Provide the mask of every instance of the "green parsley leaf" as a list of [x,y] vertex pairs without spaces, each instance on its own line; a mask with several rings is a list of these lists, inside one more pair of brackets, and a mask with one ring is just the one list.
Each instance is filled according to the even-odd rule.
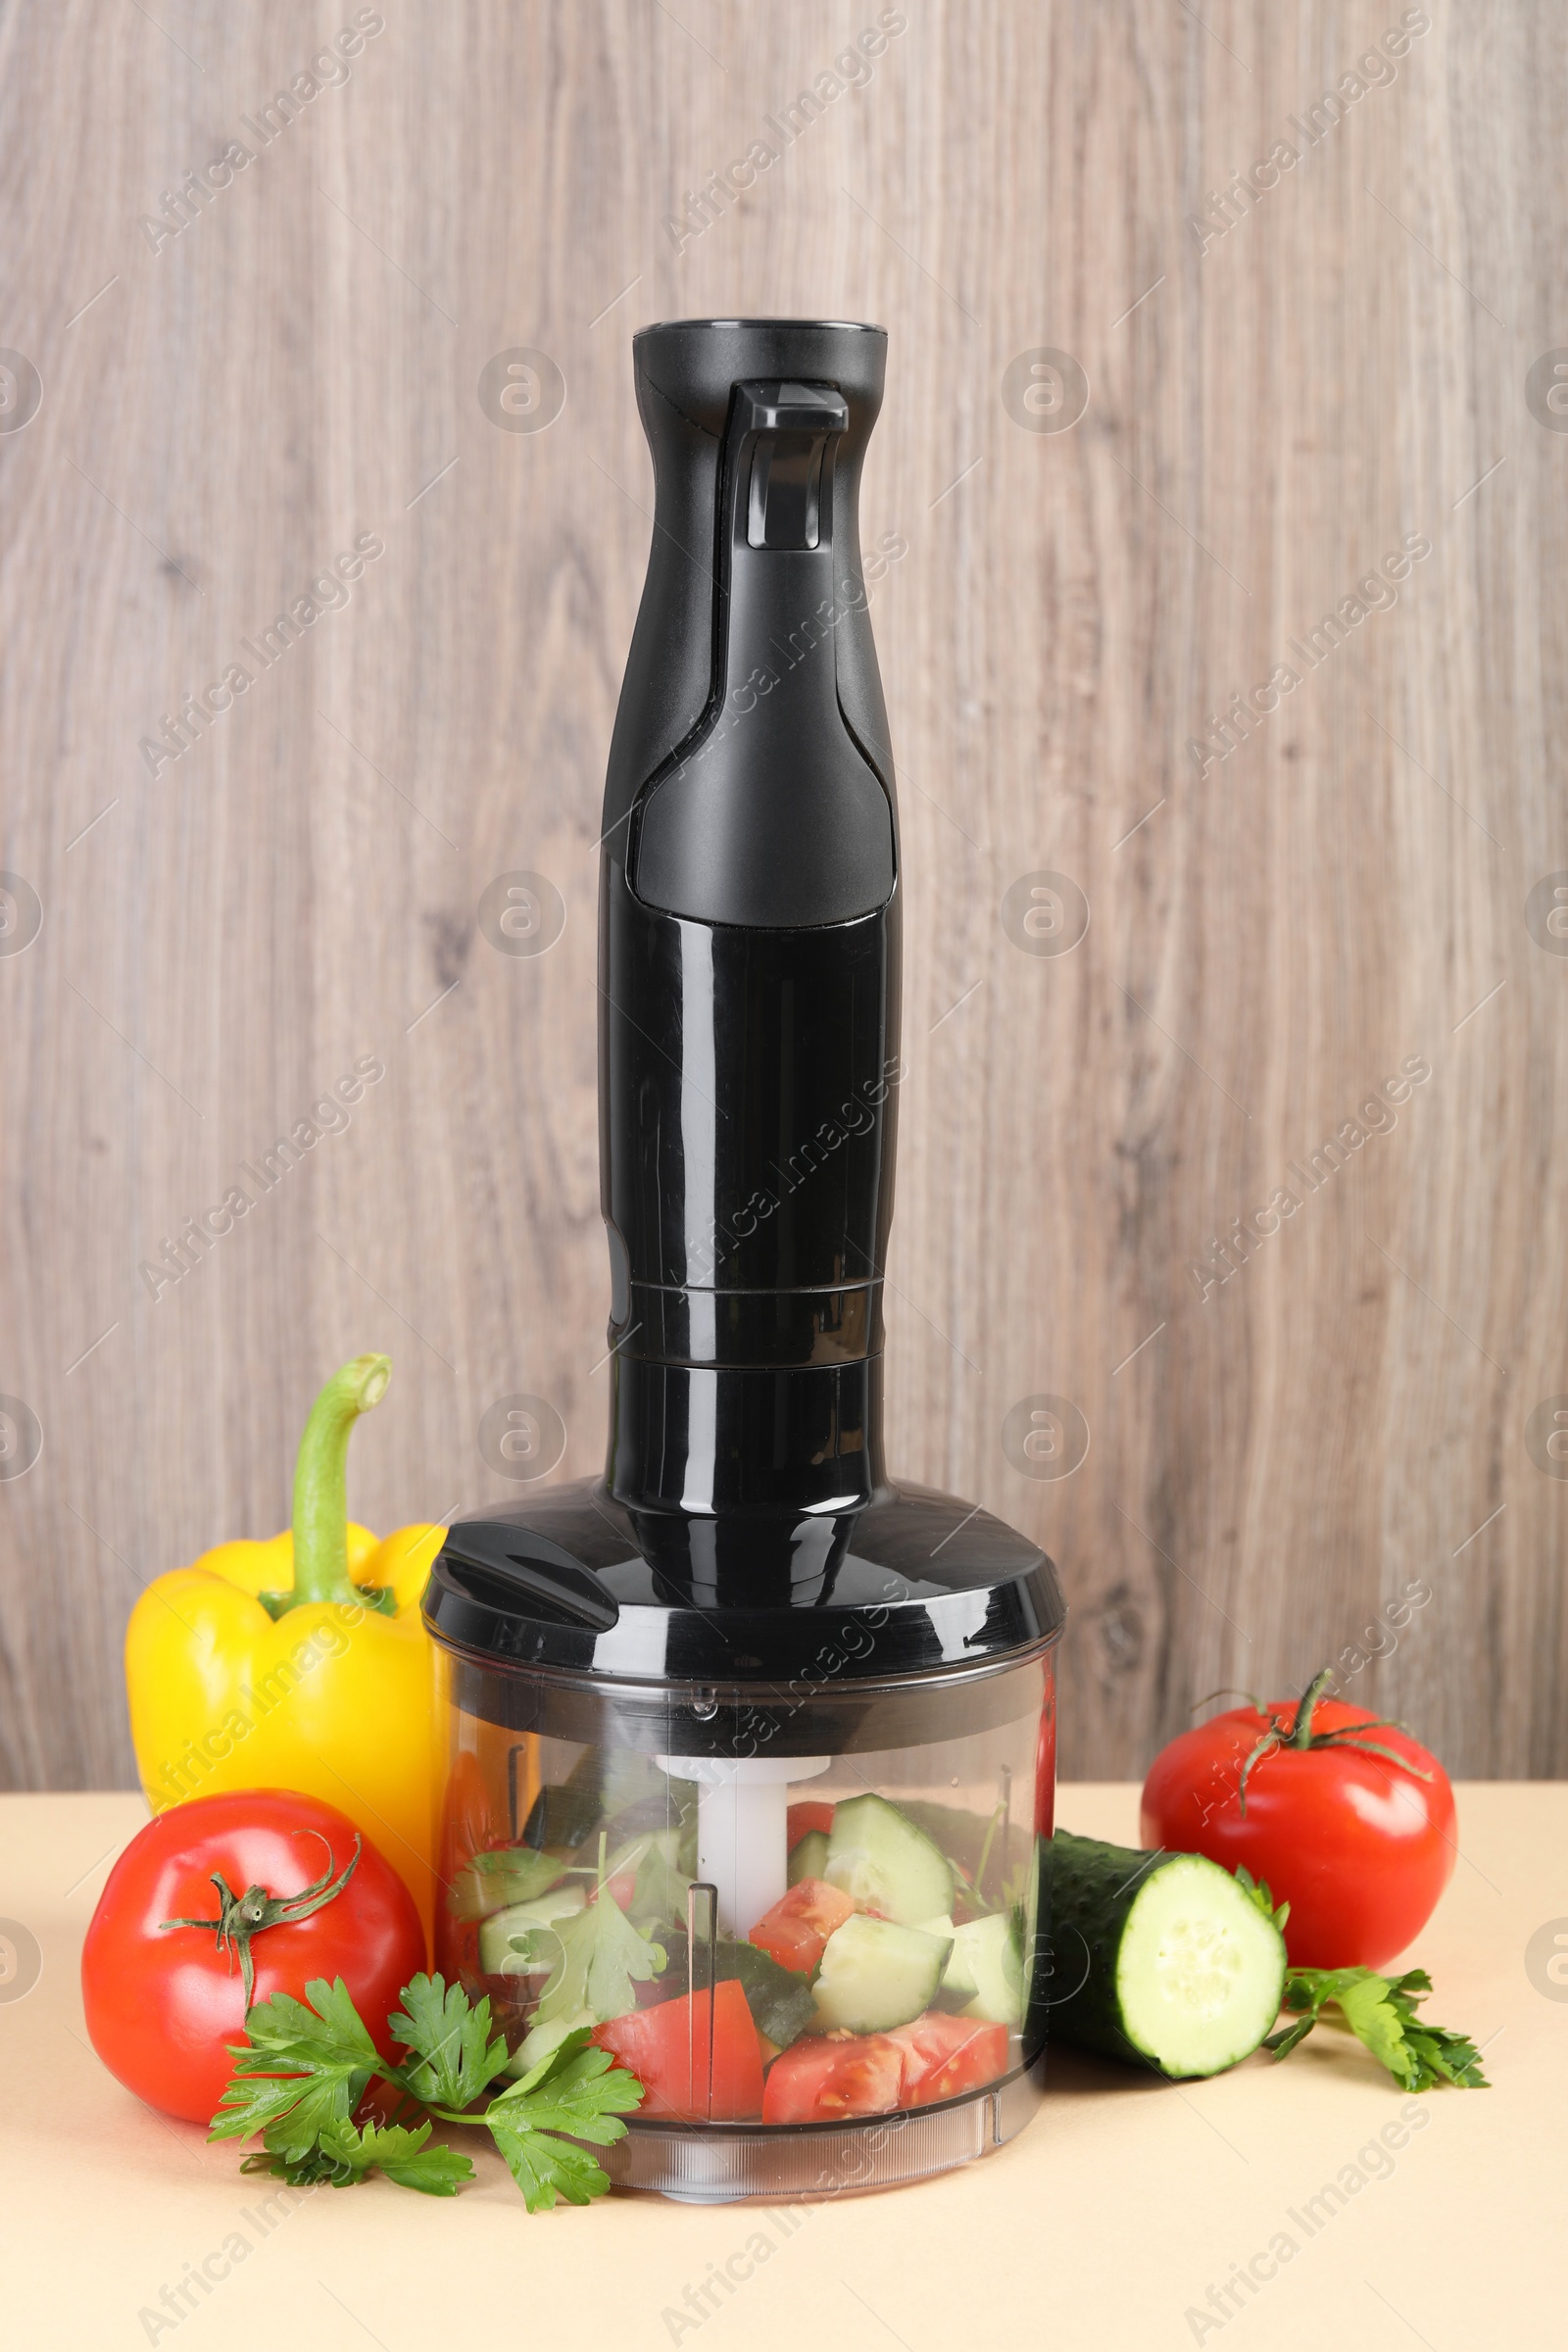
[[429,2194],[452,2196],[460,2185],[474,2178],[471,2160],[443,2145],[428,2146],[432,2126],[427,2122],[416,2128],[369,2125],[358,2132],[352,2123],[340,2124],[321,2135],[322,2151],[352,2164],[361,2178],[377,2169],[394,2181]]
[[1267,1919],[1283,1932],[1290,1913],[1289,1901],[1276,1906],[1273,1901],[1271,1890],[1266,1882],[1255,1880],[1244,1864],[1236,1868],[1234,1875],[1238,1884]]
[[269,2151],[253,2153],[242,2160],[240,2169],[243,2174],[264,2174],[295,2186],[312,2186],[320,2184],[347,2185],[359,2178],[322,2154],[315,2142],[300,2156],[288,2157]]
[[310,2076],[294,2075],[258,2081],[236,2077],[226,2086],[209,2129],[209,2139],[248,2138],[260,2132],[276,2136],[278,2152],[294,2151],[303,2156],[325,2125],[350,2115],[369,2078],[330,2074]]
[[240,2169],[247,2172],[267,2172],[295,2185],[355,2185],[378,2169],[397,2183],[430,2194],[450,2196],[473,2177],[471,2161],[444,2146],[427,2147],[431,2127],[428,2122],[415,2129],[370,2125],[361,2131],[345,2118],[324,2127],[314,2146],[302,2156],[288,2157],[271,2151],[247,2158]]
[[568,2021],[574,2031],[583,2018],[598,2023],[625,2014],[635,2006],[634,1984],[653,1980],[664,1962],[662,1948],[638,1933],[602,1879],[595,1898],[584,1910],[558,1924],[562,1952],[535,2010],[532,2027],[522,2049],[531,2063],[548,2043],[541,2031]]
[[[590,2045],[586,2031],[573,2031],[538,2063],[492,2101],[481,2119],[491,2132],[531,2212],[553,2208],[559,2196],[578,2205],[606,2192],[609,2181],[591,2153],[571,2143],[583,2139],[600,2146],[612,2144],[626,2133],[621,2115],[641,2102],[643,2088],[630,2074],[614,2066],[609,2054]],[[559,2132],[572,2134],[572,2139],[557,2138]]]
[[583,2205],[608,2192],[610,2182],[594,2156],[566,2141],[536,2131],[503,2111],[486,2119],[530,2213],[554,2208],[559,2194],[574,2205]]
[[248,2043],[230,2046],[236,2069],[208,2131],[210,2139],[244,2138],[263,2131],[270,2153],[292,2163],[304,2160],[323,2129],[350,2116],[381,2062],[341,1978],[332,1984],[318,1979],[307,1984],[307,2004],[280,1993],[247,2012]]
[[[307,2005],[282,1994],[249,2012],[250,2042],[232,2047],[237,2067],[210,2130],[212,2138],[263,2135],[264,2147],[242,2160],[242,2172],[265,2173],[297,2185],[353,2185],[377,2171],[401,2185],[434,2195],[451,2195],[473,2176],[469,2158],[429,2142],[430,2121],[355,2125],[353,2115],[371,2076],[380,2076],[404,2095],[395,2112],[419,2116],[421,2099],[452,2121],[488,2127],[531,2212],[553,2207],[560,2197],[579,2206],[606,2192],[610,2183],[591,2149],[624,2137],[623,2115],[643,2099],[643,2085],[589,2041],[588,2032],[560,2021],[549,2029],[548,2050],[484,2110],[467,2113],[507,2057],[505,2040],[491,2037],[488,1999],[470,2005],[463,1988],[423,1975],[402,1989],[403,2007],[388,2022],[413,2054],[403,2066],[382,2063],[341,1981],[309,1984]],[[602,1886],[600,1898],[610,1912],[616,1906]],[[624,1934],[642,1943],[622,1918]]]
[[644,2091],[633,2076],[616,2066],[609,2053],[590,2044],[586,2031],[579,2030],[567,2037],[542,2062],[493,2099],[483,2118],[488,2125],[501,2118],[510,2125],[518,2118],[537,2131],[565,2132],[602,2146],[624,2137],[625,2126],[617,2119],[640,2104]]
[[274,2071],[280,2066],[365,2066],[373,2071],[380,2065],[375,2047],[340,1977],[330,1985],[320,1978],[306,1984],[306,2004],[287,1994],[274,1994],[269,2001],[252,2007],[246,2018],[247,2045],[229,2045],[241,2063],[240,2071],[253,2074]]
[[388,2019],[391,2031],[412,2052],[395,2077],[417,2100],[449,2109],[464,2109],[479,2096],[508,2061],[505,2037],[491,2037],[491,2008],[487,1995],[472,2006],[461,1984],[446,1985],[442,1977],[420,1975],[402,1990],[403,2008]]
[[667,1923],[683,1925],[687,1916],[687,1898],[693,1880],[668,1857],[658,1839],[652,1842],[638,1867],[630,1910],[633,1921],[662,1924]]
[[1392,1981],[1363,1966],[1335,1971],[1293,1970],[1288,1978],[1283,2006],[1298,2021],[1264,2041],[1278,2060],[1288,2055],[1315,2027],[1327,2007],[1338,2007],[1342,2022],[1376,2056],[1404,2090],[1416,2092],[1445,2082],[1458,2087],[1490,2087],[1480,2069],[1480,2054],[1469,2036],[1421,2021],[1418,2005],[1432,1989],[1429,1975],[1416,1968]]

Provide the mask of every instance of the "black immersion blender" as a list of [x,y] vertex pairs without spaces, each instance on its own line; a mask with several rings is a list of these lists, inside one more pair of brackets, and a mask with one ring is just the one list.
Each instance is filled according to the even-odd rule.
[[[491,2000],[524,2065],[579,2025],[634,2069],[649,2093],[606,2166],[621,2183],[690,2198],[796,2195],[912,2180],[982,2154],[1019,2130],[1038,2099],[1043,2061],[1046,1867],[1054,1791],[1054,1651],[1064,1615],[1052,1564],[1032,1543],[960,1499],[887,1481],[881,1447],[883,1298],[899,1080],[900,896],[894,776],[858,541],[858,485],[885,376],[884,332],[844,322],[709,320],[657,325],[634,338],[637,393],[657,475],[654,541],[607,771],[600,919],[601,1161],[611,1259],[612,1426],[605,1478],[554,1488],[454,1524],[424,1601],[451,1702],[438,1961]],[[612,1927],[623,1969],[598,1967]]]

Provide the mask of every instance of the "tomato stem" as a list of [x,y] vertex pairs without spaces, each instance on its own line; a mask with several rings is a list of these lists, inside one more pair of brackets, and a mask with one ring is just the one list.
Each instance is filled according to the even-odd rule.
[[1313,1743],[1318,1749],[1333,1748],[1348,1748],[1376,1755],[1400,1767],[1415,1777],[1431,1783],[1432,1774],[1384,1744],[1352,1736],[1371,1726],[1348,1726],[1346,1734],[1321,1734]]
[[1428,1783],[1433,1775],[1389,1746],[1363,1738],[1365,1732],[1382,1728],[1406,1729],[1395,1719],[1369,1719],[1327,1731],[1313,1731],[1312,1720],[1317,1705],[1335,1677],[1332,1665],[1319,1671],[1298,1701],[1294,1724],[1288,1732],[1279,1715],[1270,1712],[1268,1730],[1260,1737],[1242,1767],[1237,1789],[1240,1816],[1245,1819],[1248,1781],[1254,1767],[1270,1754],[1286,1746],[1299,1753],[1345,1748],[1375,1755]]
[[1267,1756],[1277,1751],[1281,1744],[1280,1728],[1271,1722],[1270,1728],[1257,1741],[1243,1765],[1238,1784],[1239,1813],[1244,1820],[1246,1816],[1247,1783],[1253,1768]]
[[1265,1710],[1255,1694],[1247,1690],[1226,1687],[1204,1695],[1188,1710],[1194,1714],[1201,1707],[1217,1699],[1230,1696],[1239,1696],[1247,1699],[1256,1714],[1263,1717]]
[[218,1949],[239,1954],[247,2014],[253,2003],[255,1966],[250,1944],[254,1936],[270,1927],[309,1918],[343,1890],[356,1869],[362,1849],[362,1836],[355,1832],[354,1850],[344,1869],[333,1876],[331,1845],[319,1832],[310,1832],[327,1846],[327,1868],[323,1875],[296,1895],[278,1898],[257,1884],[237,1897],[220,1873],[214,1873],[210,1881],[219,1893],[220,1911],[216,1918],[173,1918],[159,1923],[163,1931],[181,1926],[216,1930]]
[[1334,1667],[1330,1665],[1320,1670],[1310,1683],[1298,1703],[1294,1727],[1288,1743],[1298,1750],[1308,1749],[1314,1744],[1311,1729],[1312,1718],[1316,1705],[1334,1679]]

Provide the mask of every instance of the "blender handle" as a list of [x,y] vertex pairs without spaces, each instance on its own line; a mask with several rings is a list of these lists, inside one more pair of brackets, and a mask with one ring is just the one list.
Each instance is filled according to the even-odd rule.
[[[803,420],[809,407],[838,403],[847,420],[829,449],[832,560],[840,605],[852,605],[834,628],[831,661],[845,721],[893,795],[888,725],[863,580],[858,509],[861,468],[883,397],[887,342],[883,330],[843,320],[671,321],[644,329],[633,339],[637,399],[654,467],[655,511],[647,572],[610,752],[602,823],[606,860],[627,875],[632,810],[662,773],[703,735],[724,683],[716,673],[725,627],[725,584],[733,537],[725,492],[725,470],[740,403],[760,385]],[[768,526],[785,515],[779,504]]]
[[696,920],[747,928],[791,929],[846,922],[885,907],[895,889],[896,846],[888,756],[872,754],[850,723],[840,697],[839,631],[863,624],[866,594],[853,514],[854,485],[837,453],[850,427],[850,405],[832,384],[762,380],[735,383],[717,485],[718,571],[710,692],[701,719],[651,780],[633,814],[627,873],[645,906]]

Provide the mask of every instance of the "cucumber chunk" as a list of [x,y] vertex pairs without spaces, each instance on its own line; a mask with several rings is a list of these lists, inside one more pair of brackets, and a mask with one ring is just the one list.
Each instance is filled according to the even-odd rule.
[[958,1934],[951,1915],[940,1915],[916,1923],[921,1932],[949,1941],[953,1947],[942,1979],[941,1989],[949,1994],[962,1992],[971,1995],[977,1988],[961,1958],[957,1939]]
[[455,1877],[447,1902],[453,1917],[466,1922],[481,1919],[511,1904],[532,1899],[556,1884],[564,1874],[566,1866],[564,1858],[522,1846],[478,1852]]
[[1283,1936],[1230,1873],[1203,1856],[1140,1852],[1058,1832],[1053,1841],[1052,1878],[1054,1969],[1049,2031],[1063,2041],[1151,2067],[1171,2079],[1206,2078],[1238,2063],[1259,2046],[1279,2016],[1287,1966]]
[[999,1912],[955,1927],[951,1918],[937,1918],[920,1923],[923,1932],[952,1939],[952,1949],[941,1983],[942,2004],[975,2020],[1017,2027],[1023,2017],[1023,1968],[1012,1915]]
[[810,1830],[804,1834],[789,1853],[787,1883],[790,1887],[808,1878],[822,1878],[825,1872],[829,1844],[828,1834],[820,1830]]
[[955,1888],[954,1872],[946,1858],[917,1826],[895,1805],[871,1791],[837,1803],[822,1878],[850,1895],[858,1910],[871,1912],[910,1929],[922,1921],[951,1914]]
[[969,1922],[956,1931],[955,1948],[944,1983],[948,1985],[956,1968],[959,1975],[952,1989],[969,1988],[971,1997],[962,2015],[1011,2027],[1021,2024],[1023,2015],[1023,1968],[1011,1915],[1000,1912]]
[[911,1927],[856,1913],[828,1938],[815,1982],[816,2024],[819,2030],[845,2029],[857,2033],[880,2033],[910,2022],[925,2011],[938,1987],[952,1946],[944,1939]]
[[580,1886],[562,1886],[547,1894],[500,1910],[481,1924],[478,1940],[480,1968],[486,1975],[520,1975],[554,1967],[561,1955],[558,1935],[541,1935],[540,1931],[557,1929],[561,1921],[583,1910],[585,1897]]

